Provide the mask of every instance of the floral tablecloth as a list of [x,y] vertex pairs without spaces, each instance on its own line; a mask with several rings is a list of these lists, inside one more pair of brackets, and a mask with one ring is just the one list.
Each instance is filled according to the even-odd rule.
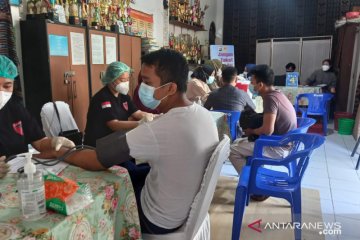
[[[321,87],[300,87],[302,86],[296,87],[288,87],[276,86],[276,90],[277,89],[284,93],[290,101],[291,102],[295,105],[296,97],[298,95],[304,93],[321,93]],[[304,102],[300,103],[300,105],[308,105],[307,100],[304,99]]]
[[46,216],[39,220],[30,222],[22,221],[19,205],[18,195],[16,192],[16,181],[15,176],[9,174],[5,179],[0,180],[0,191],[3,195],[0,199],[0,240],[11,239],[71,240],[75,239],[88,240],[96,239],[100,240],[125,239],[141,239],[141,233],[135,196],[130,178],[126,169],[119,167],[113,167],[109,171],[95,172],[90,172],[74,166],[69,166],[60,174],[76,181],[89,184],[93,193],[94,202],[85,208],[69,216],[62,215],[49,211],[47,212]]

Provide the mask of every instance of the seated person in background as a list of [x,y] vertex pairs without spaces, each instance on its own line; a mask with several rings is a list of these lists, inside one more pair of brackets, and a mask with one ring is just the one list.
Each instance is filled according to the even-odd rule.
[[[254,89],[263,97],[263,106],[264,110],[263,115],[263,124],[261,127],[254,129],[243,129],[247,136],[252,135],[270,135],[274,134],[279,135],[283,135],[297,127],[296,113],[292,104],[284,94],[276,90],[273,85],[274,77],[274,72],[268,65],[257,65],[252,71],[252,85],[254,85]],[[231,144],[230,160],[239,174],[241,174],[242,167],[246,164],[246,158],[253,155],[254,146],[255,142],[249,142],[246,140],[241,140]],[[269,147],[265,149],[264,156],[272,158],[277,158],[285,156],[288,154],[288,149],[281,147],[273,148]]]
[[222,86],[221,78],[222,72],[222,68],[223,66],[220,60],[218,59],[214,59],[210,60],[207,60],[203,66],[210,67],[208,68],[213,68],[215,71],[215,75],[214,73],[215,79],[216,80],[211,83],[208,83],[208,85],[211,91],[212,91]]
[[244,68],[244,72],[242,73],[244,78],[249,79],[250,75],[249,74],[251,71],[256,65],[257,64],[246,64]]
[[8,169],[4,161],[6,157],[17,154],[28,152],[28,144],[30,144],[39,152],[55,149],[57,152],[62,146],[68,148],[75,147],[74,143],[66,138],[62,137],[47,138],[35,120],[22,105],[17,97],[13,95],[14,80],[18,73],[17,68],[13,62],[8,58],[6,56],[0,55],[0,132],[0,177],[4,177]]
[[156,114],[159,114],[159,111],[155,109],[151,109],[144,106],[140,100],[139,97],[139,89],[142,82],[141,74],[139,71],[138,80],[138,84],[134,90],[133,99],[134,104],[135,104],[138,109],[144,112]]
[[206,65],[203,66],[197,67],[194,71],[191,76],[191,80],[187,82],[187,88],[186,95],[189,100],[193,102],[197,101],[199,97],[201,101],[203,104],[206,100],[208,96],[211,91],[208,85],[207,84],[214,81],[215,78],[214,73],[215,75],[215,70]]
[[[286,84],[286,74],[278,76],[275,76],[274,85],[275,86],[285,86]],[[291,72],[295,72],[296,68],[296,65],[293,63],[292,62],[288,63],[285,67],[286,71],[286,73]]]
[[330,59],[324,59],[322,63],[322,68],[317,70],[313,72],[309,78],[307,79],[306,84],[310,86],[324,85],[326,85],[322,87],[323,92],[327,93],[325,92],[335,93],[335,90],[337,78],[334,72],[331,61]]
[[[139,97],[143,104],[152,109],[157,108],[163,115],[151,122],[143,124],[124,135],[117,132],[97,141],[96,151],[90,150],[84,150],[73,154],[65,161],[89,170],[102,170],[128,160],[130,156],[134,158],[146,160],[151,168],[144,182],[133,182],[137,201],[142,233],[165,234],[177,230],[186,220],[193,201],[200,187],[205,169],[214,150],[219,141],[216,126],[209,112],[202,107],[188,100],[186,94],[188,71],[188,65],[186,59],[179,52],[168,49],[161,49],[142,57],[141,73],[143,81],[139,90]],[[57,152],[49,152],[47,157],[52,156]]]
[[238,79],[236,79],[240,82],[245,82],[249,81],[250,77],[251,77],[249,73],[253,67],[254,68],[257,65],[255,64],[246,64],[244,68],[244,69],[243,73],[242,73],[238,75]]
[[151,121],[153,117],[152,114],[143,112],[136,108],[128,94],[129,88],[129,78],[131,69],[125,64],[121,62],[113,62],[108,66],[105,74],[101,81],[105,86],[94,95],[91,99],[87,116],[87,122],[85,130],[84,144],[95,147],[97,139],[104,137],[115,131],[120,131],[118,130],[126,131],[134,128],[139,125],[139,121],[129,121],[129,116],[136,120],[147,121]]
[[222,73],[222,79],[223,85],[222,87],[211,92],[207,100],[203,106],[208,109],[219,110],[239,111],[243,111],[244,107],[247,106],[252,107],[250,108],[255,109],[255,105],[246,92],[242,91],[235,87],[237,78],[237,72],[236,68],[232,67],[226,67]]

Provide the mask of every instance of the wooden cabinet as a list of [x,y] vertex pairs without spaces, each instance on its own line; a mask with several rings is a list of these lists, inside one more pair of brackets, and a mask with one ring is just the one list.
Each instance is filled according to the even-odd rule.
[[138,76],[141,69],[141,38],[132,36],[122,35],[120,33],[119,38],[119,59],[122,63],[123,62],[132,68],[133,72],[131,75],[130,82],[130,86],[129,95],[132,96],[135,88],[136,88],[137,84]]
[[40,121],[40,112],[43,104],[52,101],[63,101],[69,104],[71,111],[80,130],[84,131],[86,123],[86,118],[89,102],[89,86],[86,32],[86,28],[72,26],[61,24],[55,24],[35,20],[31,21],[21,21],[21,37],[25,93],[26,108]]
[[[114,33],[97,30],[90,29],[88,32],[89,52],[89,60],[90,74],[91,96],[95,95],[103,86],[101,80],[102,77],[105,72],[108,65],[113,62],[118,60],[119,53],[118,48],[118,34]],[[98,48],[102,46],[102,50]]]
[[[114,33],[63,24],[58,24],[48,23],[44,21],[30,20],[20,22],[24,80],[24,91],[26,107],[31,113],[40,123],[40,112],[43,105],[48,102],[53,101],[63,101],[69,104],[71,111],[80,130],[84,131],[86,124],[86,119],[90,97],[102,88],[101,77],[105,72],[107,65],[114,61],[121,61],[125,63],[134,70],[131,76],[129,93],[131,97],[134,90],[137,85],[137,81],[141,66],[141,39],[138,37],[123,35]],[[94,45],[100,46],[103,45],[102,50]]]

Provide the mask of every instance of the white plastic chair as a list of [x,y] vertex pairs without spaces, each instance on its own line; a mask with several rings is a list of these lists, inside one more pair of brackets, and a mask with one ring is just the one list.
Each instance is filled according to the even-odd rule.
[[[60,132],[60,124],[53,105],[53,102],[48,102],[42,107],[41,112],[40,114],[44,132],[47,137],[51,137],[58,136]],[[78,129],[78,127],[73,117],[68,104],[62,101],[57,101],[55,102],[59,112],[61,123],[61,127],[63,131],[67,131],[71,130]]]
[[174,233],[159,235],[143,234],[143,240],[210,240],[210,218],[208,212],[215,190],[217,183],[224,161],[228,158],[230,150],[230,139],[225,134],[223,140],[218,145],[213,153],[206,169],[204,175],[199,191],[195,197],[190,210],[187,220],[181,228]]

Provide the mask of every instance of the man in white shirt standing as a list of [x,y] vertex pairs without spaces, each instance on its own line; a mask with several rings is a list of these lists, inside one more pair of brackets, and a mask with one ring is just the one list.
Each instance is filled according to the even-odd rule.
[[212,153],[219,141],[216,126],[209,112],[204,108],[189,101],[186,97],[186,92],[188,72],[188,66],[185,58],[177,51],[166,49],[162,49],[146,55],[142,59],[141,74],[143,81],[139,89],[139,98],[146,107],[159,110],[163,115],[151,122],[142,124],[125,135],[117,132],[98,140],[96,144],[96,151],[86,150],[73,154],[67,161],[72,164],[91,170],[101,170],[126,161],[131,157],[147,161],[151,168],[145,181],[133,181],[135,192],[137,197],[141,228],[144,233],[163,234],[172,232],[179,228],[186,220],[193,200],[200,187],[204,172]]

